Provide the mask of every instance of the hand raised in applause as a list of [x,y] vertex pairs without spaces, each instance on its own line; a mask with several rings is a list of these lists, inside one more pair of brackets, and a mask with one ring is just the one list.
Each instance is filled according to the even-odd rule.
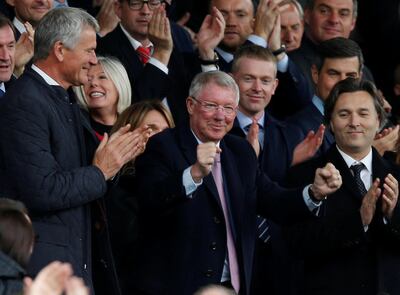
[[127,126],[122,127],[116,132],[109,137],[106,133],[104,137],[96,151],[93,161],[93,165],[97,166],[103,173],[106,180],[107,180],[114,176],[120,169],[123,165],[132,160],[143,152],[148,139],[151,134],[151,128],[147,126],[135,129],[134,131],[130,131],[130,124],[125,125]]
[[308,133],[306,138],[296,146],[293,152],[293,158],[291,166],[293,166],[300,163],[305,161],[313,157],[320,147],[323,141],[324,134],[325,130],[325,125],[321,124],[317,132],[312,131],[312,130]]
[[152,17],[149,23],[148,34],[149,40],[153,43],[154,47],[154,51],[152,56],[167,66],[172,52],[173,47],[173,43],[170,26],[170,23],[167,17],[164,4],[158,8],[154,10]]
[[382,198],[382,212],[384,216],[390,220],[392,216],[398,200],[399,189],[398,186],[398,182],[394,176],[390,174],[388,174],[384,180]]

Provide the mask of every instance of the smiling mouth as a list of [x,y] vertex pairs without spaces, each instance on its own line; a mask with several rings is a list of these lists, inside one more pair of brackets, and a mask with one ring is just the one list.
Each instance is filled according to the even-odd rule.
[[89,93],[89,97],[94,98],[100,98],[105,96],[105,93],[96,91],[94,92]]

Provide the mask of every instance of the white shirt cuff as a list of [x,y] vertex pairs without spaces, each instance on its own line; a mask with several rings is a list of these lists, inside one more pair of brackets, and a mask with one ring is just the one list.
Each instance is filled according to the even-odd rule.
[[167,67],[168,66],[166,66],[158,60],[155,58],[151,57],[148,63],[152,64],[153,65],[162,71],[166,74],[168,75],[169,71]]
[[267,43],[266,40],[261,37],[257,35],[256,35],[253,34],[248,37],[248,41],[252,42],[254,44],[262,47],[265,48],[267,47]]
[[192,195],[203,182],[203,180],[202,180],[198,183],[195,182],[192,177],[190,172],[191,168],[191,166],[184,170],[182,177],[182,181],[183,185],[185,188],[186,196],[190,198],[192,197]]

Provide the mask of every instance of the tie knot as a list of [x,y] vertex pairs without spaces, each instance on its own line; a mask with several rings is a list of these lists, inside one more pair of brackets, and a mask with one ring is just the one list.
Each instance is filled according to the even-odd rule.
[[363,163],[361,163],[353,165],[349,168],[353,171],[354,175],[360,175],[360,173],[364,168],[365,167]]
[[[249,131],[252,125],[252,123],[247,125],[244,127],[244,129],[246,132],[250,132]],[[258,123],[257,126],[258,124],[259,130],[261,130],[263,129],[263,126],[262,125]]]
[[151,51],[150,47],[139,46],[136,50],[139,56],[139,57],[143,64],[145,64],[149,61],[151,53]]

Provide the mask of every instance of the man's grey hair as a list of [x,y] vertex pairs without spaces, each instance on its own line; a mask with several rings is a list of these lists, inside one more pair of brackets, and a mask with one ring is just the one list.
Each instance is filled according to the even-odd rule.
[[48,57],[50,52],[57,41],[62,42],[65,47],[72,50],[78,42],[84,29],[88,28],[92,28],[98,33],[99,27],[97,20],[92,16],[83,10],[77,8],[67,7],[65,8],[61,8],[53,9],[44,16],[39,23],[35,31],[34,38],[34,54],[33,61],[42,60]]
[[[353,6],[353,17],[354,19],[357,18],[358,12],[358,1],[356,0],[352,0]],[[305,5],[305,9],[311,10],[314,9],[315,3],[316,0],[307,0]]]
[[303,20],[304,18],[304,13],[302,5],[296,0],[289,0],[285,2],[288,3],[286,4],[293,5],[298,12],[299,14],[300,19]]
[[230,89],[234,92],[235,96],[235,101],[237,105],[239,102],[239,89],[236,83],[232,77],[226,73],[221,71],[211,71],[207,72],[203,72],[196,75],[192,82],[190,86],[189,92],[189,96],[197,98],[200,93],[204,90],[206,90],[207,86],[211,84],[215,84],[221,87]]
[[228,295],[237,295],[237,293],[235,291],[219,285],[212,285],[212,284],[200,288],[200,289],[193,294],[194,295],[207,295],[211,292],[213,293],[211,294]]

